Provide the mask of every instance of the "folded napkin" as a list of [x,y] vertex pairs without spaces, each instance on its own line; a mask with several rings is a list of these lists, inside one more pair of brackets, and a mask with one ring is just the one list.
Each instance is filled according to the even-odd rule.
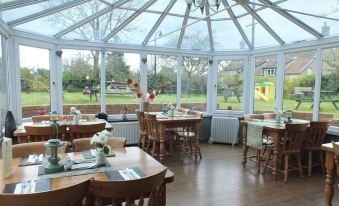
[[133,169],[127,168],[126,169],[118,170],[119,174],[126,180],[138,179],[141,178]]
[[16,184],[16,186],[14,190],[14,194],[23,194],[34,193],[35,191],[36,185],[36,181],[34,180],[30,181],[29,181]]

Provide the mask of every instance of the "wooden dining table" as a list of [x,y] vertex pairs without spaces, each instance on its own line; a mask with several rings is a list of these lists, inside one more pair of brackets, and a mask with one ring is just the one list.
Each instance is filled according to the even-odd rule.
[[[163,170],[166,167],[138,147],[124,147],[126,148],[112,149],[116,156],[112,157],[106,157],[106,159],[110,164],[112,169],[114,170],[137,167],[147,176],[153,175]],[[0,179],[0,190],[3,191],[6,185],[4,184],[19,183],[23,180],[27,180],[38,179],[38,170],[40,165],[19,166],[21,158],[13,158],[12,163],[12,168],[13,174],[5,179]],[[87,180],[91,178],[98,180],[108,180],[107,176],[102,172],[97,173],[81,175],[64,177],[55,178],[51,178],[51,190],[54,190],[67,187]],[[168,169],[167,170],[162,190],[161,199],[162,205],[166,205],[166,184],[170,183],[174,181],[174,173]],[[82,153],[65,153],[60,155],[61,159],[64,159],[67,155],[71,157],[71,159],[76,158],[83,158]],[[0,160],[0,167],[2,167],[2,160]],[[2,177],[2,168],[0,168],[0,173]]]
[[[279,163],[279,148],[281,140],[285,132],[285,125],[283,124],[278,124],[273,121],[275,120],[250,120],[246,121],[241,121],[242,132],[243,136],[243,151],[242,164],[245,168],[247,161],[247,154],[249,146],[247,146],[247,127],[248,123],[253,122],[262,122],[263,124],[263,129],[262,134],[271,138],[273,142],[274,147],[273,154],[273,166],[272,173],[274,180],[276,180],[278,175]],[[307,124],[309,122],[306,120],[294,120],[294,123],[303,123]],[[264,123],[266,122],[267,124]]]
[[176,128],[185,127],[192,128],[192,130],[195,134],[194,148],[194,155],[196,160],[200,154],[201,159],[200,142],[199,144],[200,138],[200,129],[201,117],[197,117],[192,115],[177,115],[173,117],[171,117],[157,116],[157,121],[159,125],[160,131],[160,159],[161,161],[165,159],[165,151],[166,129],[169,128]]
[[332,143],[325,143],[327,144],[322,144],[321,149],[323,151],[326,153],[325,165],[326,169],[326,175],[324,193],[324,206],[332,206],[332,201],[334,193],[334,188],[333,186],[335,182],[335,177],[334,179],[335,173],[335,161],[338,161],[339,159],[335,154],[334,152]]
[[[17,128],[14,132],[13,135],[18,138],[18,142],[21,143],[28,142],[25,128],[25,126],[46,127],[50,126],[51,125],[47,122],[48,123],[42,122],[27,122],[17,126]],[[113,128],[111,124],[104,120],[95,120],[93,121],[82,121],[78,124],[81,125],[97,124],[103,122],[105,122],[106,123],[105,128],[106,130],[111,131],[112,131]],[[66,122],[61,121],[60,124],[64,124],[68,125],[73,123],[69,121],[67,122]]]

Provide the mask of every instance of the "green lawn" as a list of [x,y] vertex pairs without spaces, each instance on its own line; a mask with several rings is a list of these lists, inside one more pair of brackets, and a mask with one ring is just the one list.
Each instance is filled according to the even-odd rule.
[[[50,96],[48,92],[42,93],[36,93],[32,92],[28,94],[23,92],[22,91],[21,96],[22,106],[43,105],[48,105],[50,101]],[[64,93],[64,104],[100,104],[100,95],[98,95],[98,101],[96,101],[94,96],[91,101],[89,95],[84,95],[81,93]],[[126,94],[122,95],[116,94],[106,94],[106,100],[107,104],[134,104],[140,101],[131,94]],[[232,106],[233,110],[242,110],[242,98],[240,103],[233,97],[228,99],[228,102],[225,102],[222,96],[218,96],[218,108],[225,111],[228,106]],[[290,109],[298,111],[312,112],[311,103],[303,102],[297,110],[294,109],[297,104],[294,100],[287,100],[285,99],[283,103],[284,105],[284,110]],[[206,95],[192,94],[190,97],[186,95],[182,95],[181,103],[206,103]],[[267,102],[259,100],[255,100],[254,105],[255,111],[274,111],[274,101]],[[330,102],[321,103],[321,113],[330,113],[334,115],[334,119],[339,119],[339,110],[336,110]],[[176,94],[161,94],[156,97],[155,103],[176,103]]]

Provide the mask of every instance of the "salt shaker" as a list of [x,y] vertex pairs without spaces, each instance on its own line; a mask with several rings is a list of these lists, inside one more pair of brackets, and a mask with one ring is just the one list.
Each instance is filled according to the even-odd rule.
[[72,161],[70,157],[68,156],[67,155],[65,162],[65,166],[66,170],[71,170],[72,166]]

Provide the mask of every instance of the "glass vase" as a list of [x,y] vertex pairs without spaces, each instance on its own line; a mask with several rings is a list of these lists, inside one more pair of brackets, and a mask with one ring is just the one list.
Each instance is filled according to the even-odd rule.
[[73,125],[78,125],[79,123],[79,119],[76,114],[75,116],[74,114],[73,119]]
[[96,151],[96,165],[101,165],[105,164],[105,155],[103,149],[99,148],[97,148]]

